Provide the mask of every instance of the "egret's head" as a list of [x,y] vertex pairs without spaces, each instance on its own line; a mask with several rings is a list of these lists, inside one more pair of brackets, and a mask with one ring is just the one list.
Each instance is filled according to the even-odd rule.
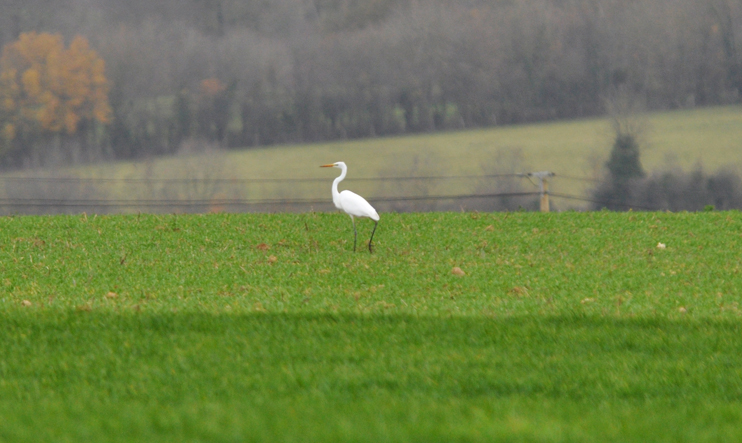
[[344,162],[337,162],[330,164],[322,165],[319,167],[333,167],[342,169],[342,168],[346,166]]

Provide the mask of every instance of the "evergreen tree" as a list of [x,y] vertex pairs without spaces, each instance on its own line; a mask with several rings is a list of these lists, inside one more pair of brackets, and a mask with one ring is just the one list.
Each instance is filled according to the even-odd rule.
[[595,209],[605,208],[612,210],[626,210],[631,207],[632,199],[632,182],[645,176],[640,160],[640,152],[638,144],[634,135],[618,132],[609,159],[605,165],[609,173],[606,182],[596,189],[594,196],[598,202]]
[[645,174],[641,165],[639,147],[634,136],[629,134],[618,134],[612,149],[610,157],[606,164],[606,166],[610,174],[610,179],[615,183],[625,183],[634,178],[642,178]]

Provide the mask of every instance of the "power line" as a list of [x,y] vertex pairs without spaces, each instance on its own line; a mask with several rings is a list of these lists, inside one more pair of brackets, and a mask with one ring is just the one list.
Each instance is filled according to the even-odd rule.
[[[184,184],[197,183],[220,183],[229,184],[252,183],[278,183],[285,182],[289,183],[304,182],[327,182],[329,178],[199,178],[106,178],[84,177],[24,177],[2,176],[0,181],[13,182],[36,182],[59,183],[124,183],[141,184],[164,183]],[[521,174],[492,174],[488,175],[423,176],[401,176],[348,178],[347,181],[404,181],[427,180],[455,180],[501,178],[508,178],[521,177]]]
[[531,196],[539,195],[539,192],[511,192],[509,193],[476,194],[453,195],[447,196],[425,196],[403,197],[393,197],[369,198],[369,200],[376,202],[414,201],[425,200],[438,200],[461,199],[484,198],[518,197]]
[[[91,206],[104,207],[160,207],[183,206],[189,207],[208,206],[235,206],[268,205],[331,204],[331,200],[325,199],[267,199],[257,200],[235,199],[200,199],[196,200],[176,199],[144,199],[140,200],[134,199],[53,199],[37,198],[31,199],[9,198],[0,198],[0,206],[41,207],[47,206],[70,207],[87,207]],[[538,195],[538,192],[512,192],[508,193],[474,194],[419,196],[396,196],[369,198],[372,202],[392,202],[465,199],[509,197],[518,197]]]
[[[0,207],[69,207],[74,208],[91,207],[110,208],[145,207],[149,208],[190,207],[224,207],[314,205],[331,204],[331,201],[325,198],[289,199],[143,199],[70,199],[36,198],[27,199],[19,198],[0,198]],[[468,194],[419,196],[389,196],[371,197],[367,200],[376,203],[385,203],[425,201],[463,200],[537,196],[540,192],[510,192],[506,193]],[[610,204],[630,208],[634,208],[646,210],[659,210],[663,208],[622,202],[614,200],[601,200],[588,197],[557,193],[550,193],[551,197],[601,204]]]
[[582,181],[598,183],[602,182],[601,181],[601,180],[593,178],[585,177],[578,177],[566,175],[558,174],[555,178]]
[[553,197],[582,201],[601,204],[610,204],[624,207],[629,208],[634,208],[646,210],[660,210],[661,208],[647,206],[623,202],[615,200],[600,200],[587,197],[583,197],[557,193],[551,193],[550,195]]
[[[154,208],[190,208],[219,206],[226,207],[312,205],[330,204],[329,200],[313,198],[301,199],[239,199],[218,198],[204,199],[96,199],[52,198],[10,198],[0,198],[0,207],[74,207],[129,208],[133,207]],[[327,182],[327,178],[245,178],[239,179],[217,178],[119,178],[73,177],[6,177],[0,177],[0,182],[17,182],[21,183],[36,182],[52,184],[75,183],[85,184],[108,183],[125,183],[143,185],[159,183],[164,184],[229,184]],[[371,202],[384,203],[499,198],[537,196],[540,192],[508,192],[503,193],[440,195],[396,196],[368,197]],[[398,176],[353,178],[348,181],[403,181],[426,180],[460,180],[483,179],[524,178],[526,174],[507,174],[432,176]],[[648,210],[657,210],[657,208],[611,200],[599,200],[589,197],[550,192],[550,196],[557,198]],[[565,175],[556,175],[553,179],[562,179],[599,182],[595,179]]]

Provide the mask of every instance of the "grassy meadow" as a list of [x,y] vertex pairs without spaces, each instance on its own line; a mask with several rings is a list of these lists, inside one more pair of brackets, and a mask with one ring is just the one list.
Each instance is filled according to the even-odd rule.
[[[552,191],[581,195],[594,184],[588,181],[557,178],[561,176],[599,179],[613,143],[614,135],[606,118],[597,118],[410,136],[267,148],[232,152],[228,157],[233,176],[261,178],[327,178],[328,173],[312,166],[337,161],[345,161],[349,166],[348,183],[370,195],[387,196],[392,190],[375,183],[353,183],[353,177],[482,175],[501,173],[516,173],[547,170],[558,173],[552,181]],[[640,136],[643,166],[648,171],[678,167],[688,170],[700,164],[710,172],[722,167],[742,168],[742,106],[726,107],[651,113],[641,119],[645,128]],[[470,191],[471,182],[461,181],[430,183],[432,195],[458,194]],[[322,197],[326,195],[326,184],[309,185],[305,197]],[[178,165],[164,161],[161,175],[177,177]],[[291,188],[277,190],[281,197],[291,196],[298,191]],[[404,183],[410,194],[416,194],[414,186]],[[255,190],[259,197],[271,187]]]
[[[500,171],[505,167],[517,167],[523,169],[509,172],[523,172],[549,170],[561,175],[597,179],[607,159],[615,137],[607,118],[595,118],[418,135],[303,145],[292,145],[235,151],[228,156],[237,176],[263,178],[327,178],[327,172],[314,168],[315,165],[344,160],[350,166],[348,182],[354,177],[405,176],[411,170],[420,175],[477,175]],[[636,118],[641,124],[642,163],[647,171],[675,167],[690,169],[699,164],[711,171],[727,166],[742,168],[742,105],[651,113]],[[179,169],[176,158],[173,163],[163,162],[162,175],[176,177]],[[570,182],[561,184],[555,177],[554,186],[569,186]]]
[[[3,175],[52,176],[65,175],[104,179],[87,187],[74,187],[65,192],[70,183],[48,183],[29,195],[28,185],[14,191],[6,190],[5,195],[26,198],[55,196],[62,200],[81,193],[85,198],[110,199],[234,199],[257,200],[273,199],[329,201],[329,187],[336,171],[320,170],[318,165],[343,160],[349,165],[349,174],[343,186],[352,188],[372,201],[386,197],[430,196],[521,191],[538,191],[537,184],[522,178],[490,179],[465,177],[549,170],[558,174],[551,181],[550,189],[554,193],[585,197],[602,176],[604,164],[610,152],[614,138],[608,118],[597,118],[420,135],[312,144],[277,146],[224,152],[156,158],[143,162],[122,162],[75,168],[69,171],[26,171]],[[677,168],[689,170],[701,165],[709,173],[724,167],[739,171],[742,166],[742,106],[731,106],[653,113],[640,117],[642,131],[639,137],[644,168],[650,172]],[[587,202],[554,197],[552,205],[559,210],[587,208]],[[357,180],[363,178],[465,176],[454,180]],[[181,186],[161,179],[185,179],[208,180]],[[254,179],[311,179],[303,182],[249,181]],[[153,207],[127,207],[124,212],[152,211]],[[209,179],[235,179],[234,183],[212,183]],[[331,205],[316,204],[314,209],[327,210]],[[381,206],[387,211],[397,208]]]
[[[383,214],[375,239],[375,253],[354,252],[349,217],[334,213],[2,217],[0,223],[0,441],[404,441],[675,442],[734,441],[742,438],[742,374],[741,212],[667,213],[514,213]],[[367,240],[372,224],[360,222],[359,237]]]

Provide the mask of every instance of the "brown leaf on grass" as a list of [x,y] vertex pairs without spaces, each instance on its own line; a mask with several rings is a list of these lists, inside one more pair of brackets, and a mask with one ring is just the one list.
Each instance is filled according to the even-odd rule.
[[114,292],[109,291],[105,296],[106,298],[110,299],[114,299],[118,297],[118,294]]
[[32,306],[32,302],[31,302],[28,300],[23,300],[22,303],[22,305],[27,307]]
[[258,250],[265,251],[270,250],[270,246],[264,243],[261,243],[256,246],[256,247]]
[[459,267],[453,267],[451,273],[458,276],[463,276],[467,274]]
[[493,225],[489,225],[483,230],[490,232],[494,231],[494,227]]
[[268,257],[268,262],[272,264],[273,263],[274,263],[278,260],[276,256],[272,255]]

